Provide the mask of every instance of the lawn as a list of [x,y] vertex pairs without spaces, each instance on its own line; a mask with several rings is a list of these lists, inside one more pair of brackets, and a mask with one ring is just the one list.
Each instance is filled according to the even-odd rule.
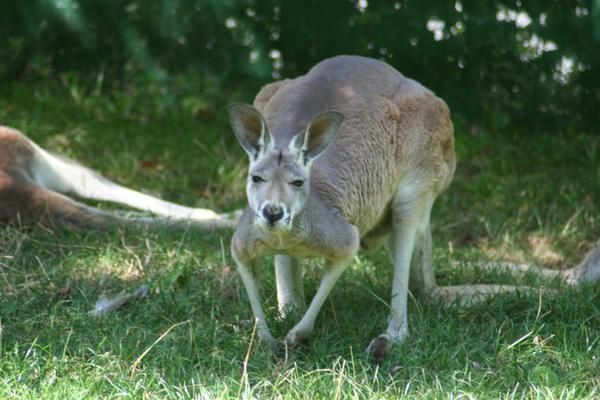
[[[600,285],[575,290],[528,275],[519,282],[559,289],[555,292],[503,295],[466,309],[410,300],[409,321],[410,337],[380,366],[370,364],[364,351],[370,339],[385,330],[392,270],[384,251],[360,256],[339,281],[321,313],[312,339],[306,351],[275,360],[253,337],[250,308],[228,251],[230,234],[203,235],[196,232],[57,232],[39,227],[31,229],[0,226],[0,398],[148,398],[152,399],[201,398],[548,398],[575,399],[600,397]],[[92,83],[66,76],[58,83],[1,83],[0,123],[22,130],[43,147],[67,155],[128,186],[183,204],[229,211],[243,206],[246,159],[227,125],[224,107],[228,101],[252,99],[244,90],[221,92],[205,81],[193,87],[177,83],[174,88],[130,86],[100,90]],[[454,183],[437,201],[433,215],[434,256],[439,284],[515,282],[502,272],[482,272],[471,266],[474,261],[508,260],[561,268],[576,264],[600,237],[600,137],[578,132],[550,135],[542,133],[483,132],[473,136],[461,123],[456,125],[459,162]],[[149,295],[101,319],[87,315],[101,295],[134,290],[144,283],[150,285]],[[265,262],[264,303],[276,336],[283,337],[294,321],[277,321],[272,262]],[[306,266],[307,293],[317,290],[320,263],[310,260]]]

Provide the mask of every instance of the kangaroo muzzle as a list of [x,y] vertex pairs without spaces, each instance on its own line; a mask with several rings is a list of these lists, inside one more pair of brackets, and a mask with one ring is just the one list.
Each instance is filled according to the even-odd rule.
[[263,206],[261,213],[263,217],[268,223],[268,225],[272,227],[279,221],[284,217],[284,208],[278,204],[268,203]]

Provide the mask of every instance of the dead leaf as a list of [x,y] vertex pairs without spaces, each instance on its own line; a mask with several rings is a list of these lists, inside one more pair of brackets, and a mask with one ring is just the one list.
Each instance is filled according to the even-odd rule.
[[60,288],[57,293],[57,294],[60,298],[65,299],[70,298],[70,297],[72,293],[72,289],[70,286],[66,286],[61,288]]
[[143,160],[139,160],[138,164],[140,168],[144,169],[163,170],[164,170],[164,165],[160,162],[156,160],[144,159]]

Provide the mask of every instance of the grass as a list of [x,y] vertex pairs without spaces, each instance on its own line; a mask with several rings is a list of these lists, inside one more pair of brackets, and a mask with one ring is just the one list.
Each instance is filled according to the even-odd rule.
[[[370,365],[363,352],[370,338],[385,330],[391,270],[384,252],[363,256],[343,275],[321,313],[309,349],[276,361],[255,340],[245,321],[251,318],[250,308],[227,251],[229,236],[151,232],[141,235],[131,232],[55,232],[40,228],[28,229],[1,227],[0,236],[0,398],[147,398],[151,399],[208,398],[546,398],[575,399],[600,397],[600,294],[598,283],[579,292],[529,276],[524,282],[560,288],[556,294],[504,295],[467,309],[410,301],[410,337],[380,366]],[[502,132],[472,136],[457,128],[458,171],[450,190],[438,200],[433,214],[436,265],[440,284],[513,281],[501,273],[481,272],[465,266],[468,261],[507,259],[559,268],[575,264],[598,238],[600,230],[600,137],[581,133],[547,136],[535,132],[525,136]],[[3,83],[0,87],[0,122],[21,129],[42,146],[76,159],[121,183],[185,204],[228,210],[243,206],[246,159],[227,127],[223,107],[228,100],[250,100],[241,94],[228,92],[209,101],[183,88],[172,96],[134,86],[102,93],[86,88],[84,81],[55,83]],[[142,282],[150,284],[150,295],[98,320],[87,314],[101,295],[135,290]],[[276,335],[283,337],[294,321],[277,321],[272,264],[265,263],[265,307]],[[307,266],[306,281],[308,293],[315,293],[320,264],[310,261]],[[198,85],[211,93],[205,82]]]

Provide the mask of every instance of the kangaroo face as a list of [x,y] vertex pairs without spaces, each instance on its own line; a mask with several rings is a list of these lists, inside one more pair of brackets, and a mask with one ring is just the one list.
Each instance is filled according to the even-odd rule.
[[249,205],[255,215],[255,225],[261,229],[279,231],[291,230],[294,218],[301,212],[305,205],[309,194],[309,180],[311,163],[323,153],[335,137],[343,119],[340,113],[331,111],[316,115],[306,129],[296,134],[285,149],[275,147],[273,137],[260,113],[252,106],[238,103],[230,105],[228,109],[231,124],[238,140],[249,156],[250,162],[247,185],[247,194]]
[[290,230],[295,216],[299,214],[304,207],[309,191],[309,168],[298,162],[297,154],[288,150],[283,150],[274,148],[250,166],[249,171],[246,190],[249,204],[255,214],[255,224],[262,229],[283,230]]

